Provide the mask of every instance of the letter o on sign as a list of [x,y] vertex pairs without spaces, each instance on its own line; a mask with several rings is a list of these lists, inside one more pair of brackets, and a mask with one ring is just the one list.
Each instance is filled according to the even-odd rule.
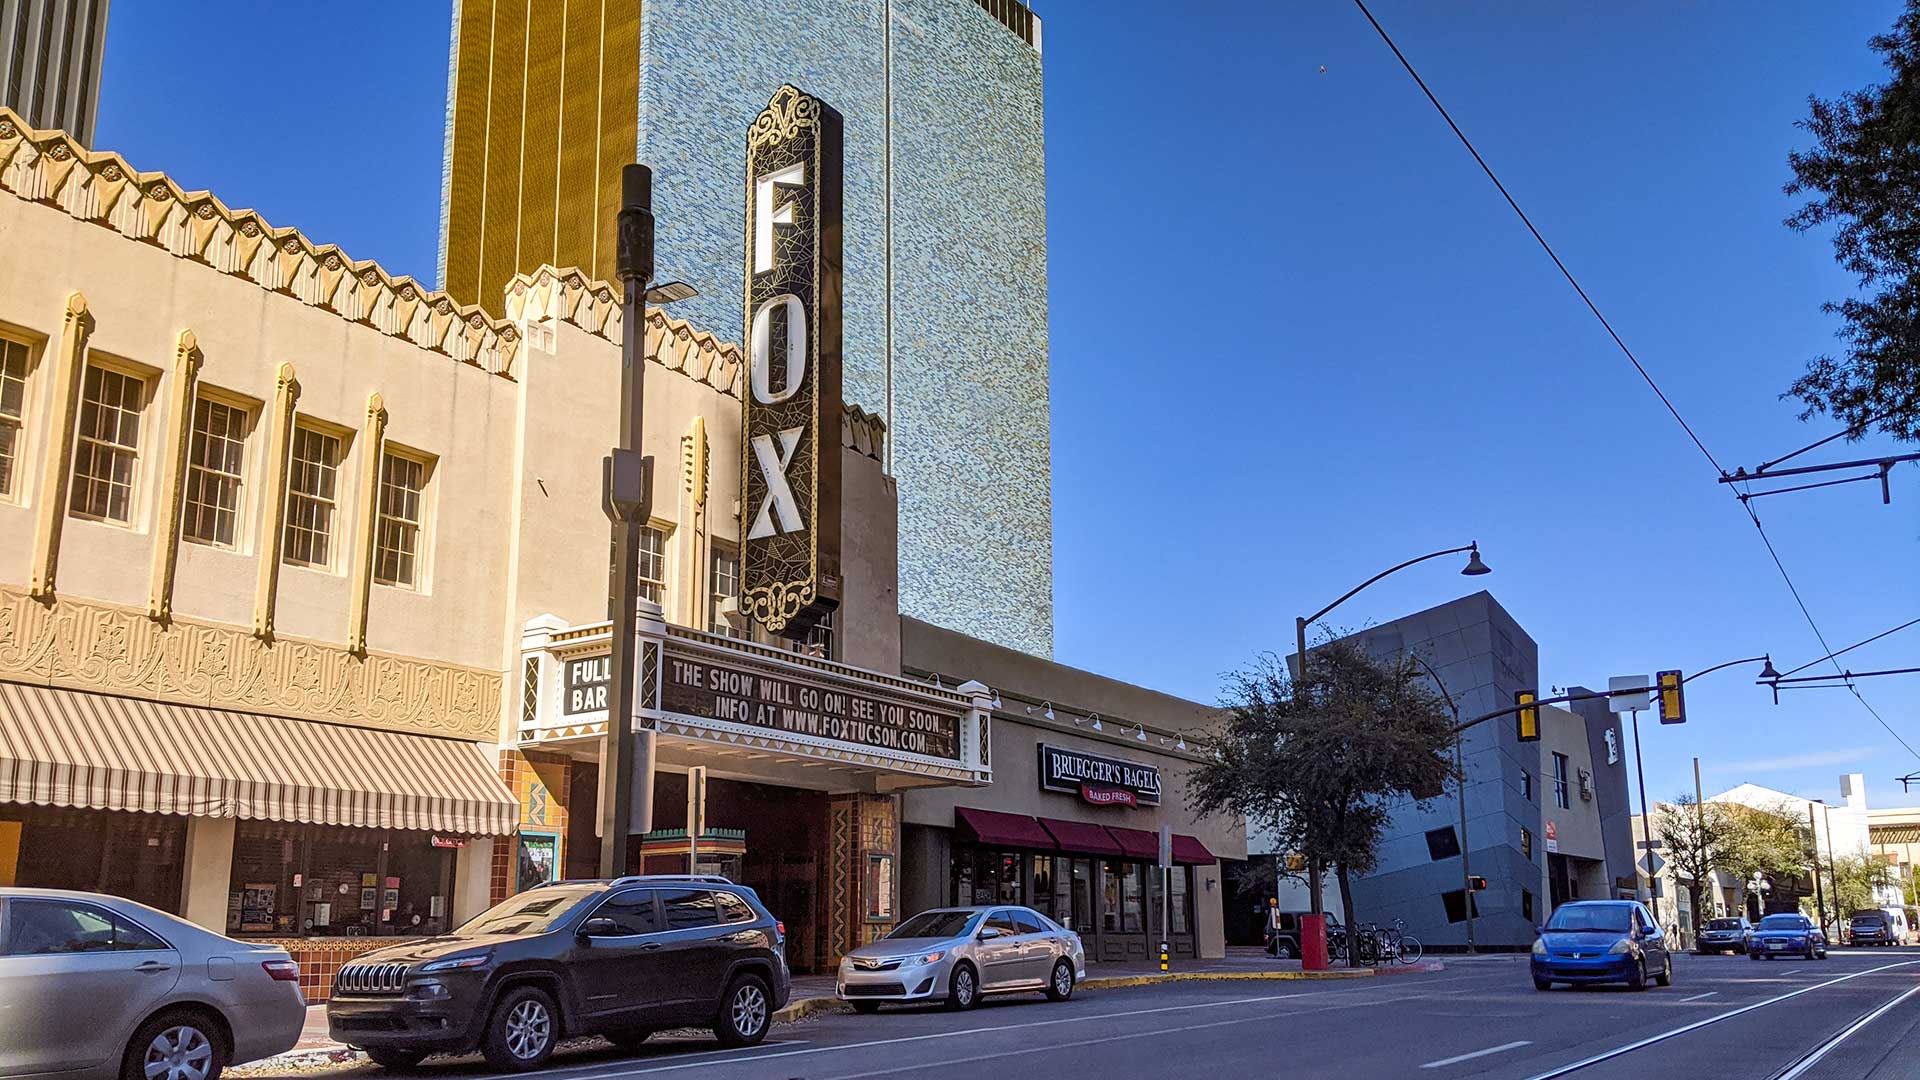
[[[800,298],[792,294],[781,294],[765,301],[755,313],[752,326],[751,349],[751,386],[755,401],[764,405],[778,404],[791,398],[805,385],[807,340],[805,310]],[[786,308],[785,356],[786,360],[785,386],[776,392],[770,385],[771,375],[770,352],[771,312],[778,305]]]

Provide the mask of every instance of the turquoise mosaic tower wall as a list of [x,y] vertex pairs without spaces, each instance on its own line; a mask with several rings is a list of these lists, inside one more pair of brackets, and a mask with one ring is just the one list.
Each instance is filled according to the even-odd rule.
[[[1037,655],[1052,654],[1052,554],[1043,106],[1040,52],[969,0],[643,0],[640,43],[639,158],[654,166],[659,278],[687,280],[702,296],[674,306],[673,314],[735,341],[743,337],[744,132],[775,90],[788,82],[833,104],[845,122],[844,305],[845,397],[888,420],[900,509],[900,609],[904,614]],[[888,350],[888,126],[891,111],[892,349]]]

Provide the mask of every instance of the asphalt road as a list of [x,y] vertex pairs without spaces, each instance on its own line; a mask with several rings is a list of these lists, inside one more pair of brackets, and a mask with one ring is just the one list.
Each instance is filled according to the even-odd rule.
[[[776,1028],[765,1044],[742,1051],[720,1051],[709,1039],[662,1038],[635,1057],[592,1048],[557,1055],[543,1080],[623,1080],[658,1077],[692,1080],[846,1080],[927,1075],[1105,1080],[1134,1077],[1490,1077],[1512,1080],[1724,1076],[1786,1080],[1885,1080],[1920,1076],[1920,949],[1836,950],[1827,961],[1752,961],[1742,957],[1676,957],[1676,985],[1636,993],[1619,987],[1533,991],[1524,956],[1457,960],[1444,972],[1344,982],[1203,982],[1078,994],[1069,1004],[1049,1004],[1034,995],[989,1003],[965,1015],[922,1009],[820,1017]],[[491,1075],[477,1062],[429,1062],[418,1073],[422,1080],[474,1080]],[[332,1075],[370,1078],[380,1071],[363,1065]]]

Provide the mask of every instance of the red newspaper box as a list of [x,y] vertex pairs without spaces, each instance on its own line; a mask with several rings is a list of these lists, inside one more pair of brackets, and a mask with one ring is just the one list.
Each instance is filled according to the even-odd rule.
[[1299,918],[1302,962],[1303,970],[1312,971],[1328,970],[1329,964],[1326,927],[1327,915],[1323,914],[1303,914]]

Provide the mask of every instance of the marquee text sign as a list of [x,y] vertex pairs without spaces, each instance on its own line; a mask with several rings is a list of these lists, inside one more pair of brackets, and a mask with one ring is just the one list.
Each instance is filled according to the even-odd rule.
[[1039,751],[1041,759],[1040,786],[1045,790],[1077,794],[1087,801],[1097,805],[1156,806],[1160,803],[1161,779],[1158,767],[1115,759],[1080,751],[1040,744]]
[[604,712],[608,709],[611,678],[611,657],[606,655],[567,660],[565,666],[564,693],[561,710],[563,715]]
[[782,86],[749,129],[747,157],[745,316],[748,374],[743,403],[742,563],[741,608],[771,633],[800,639],[838,606],[841,597],[840,562],[842,359],[841,314],[843,137],[841,115],[823,102],[791,86]]
[[790,676],[669,647],[663,660],[662,709],[668,713],[764,728],[774,732],[828,739],[865,748],[953,760],[959,760],[961,717],[957,711],[947,711],[903,697],[897,698],[866,688],[857,689]]

